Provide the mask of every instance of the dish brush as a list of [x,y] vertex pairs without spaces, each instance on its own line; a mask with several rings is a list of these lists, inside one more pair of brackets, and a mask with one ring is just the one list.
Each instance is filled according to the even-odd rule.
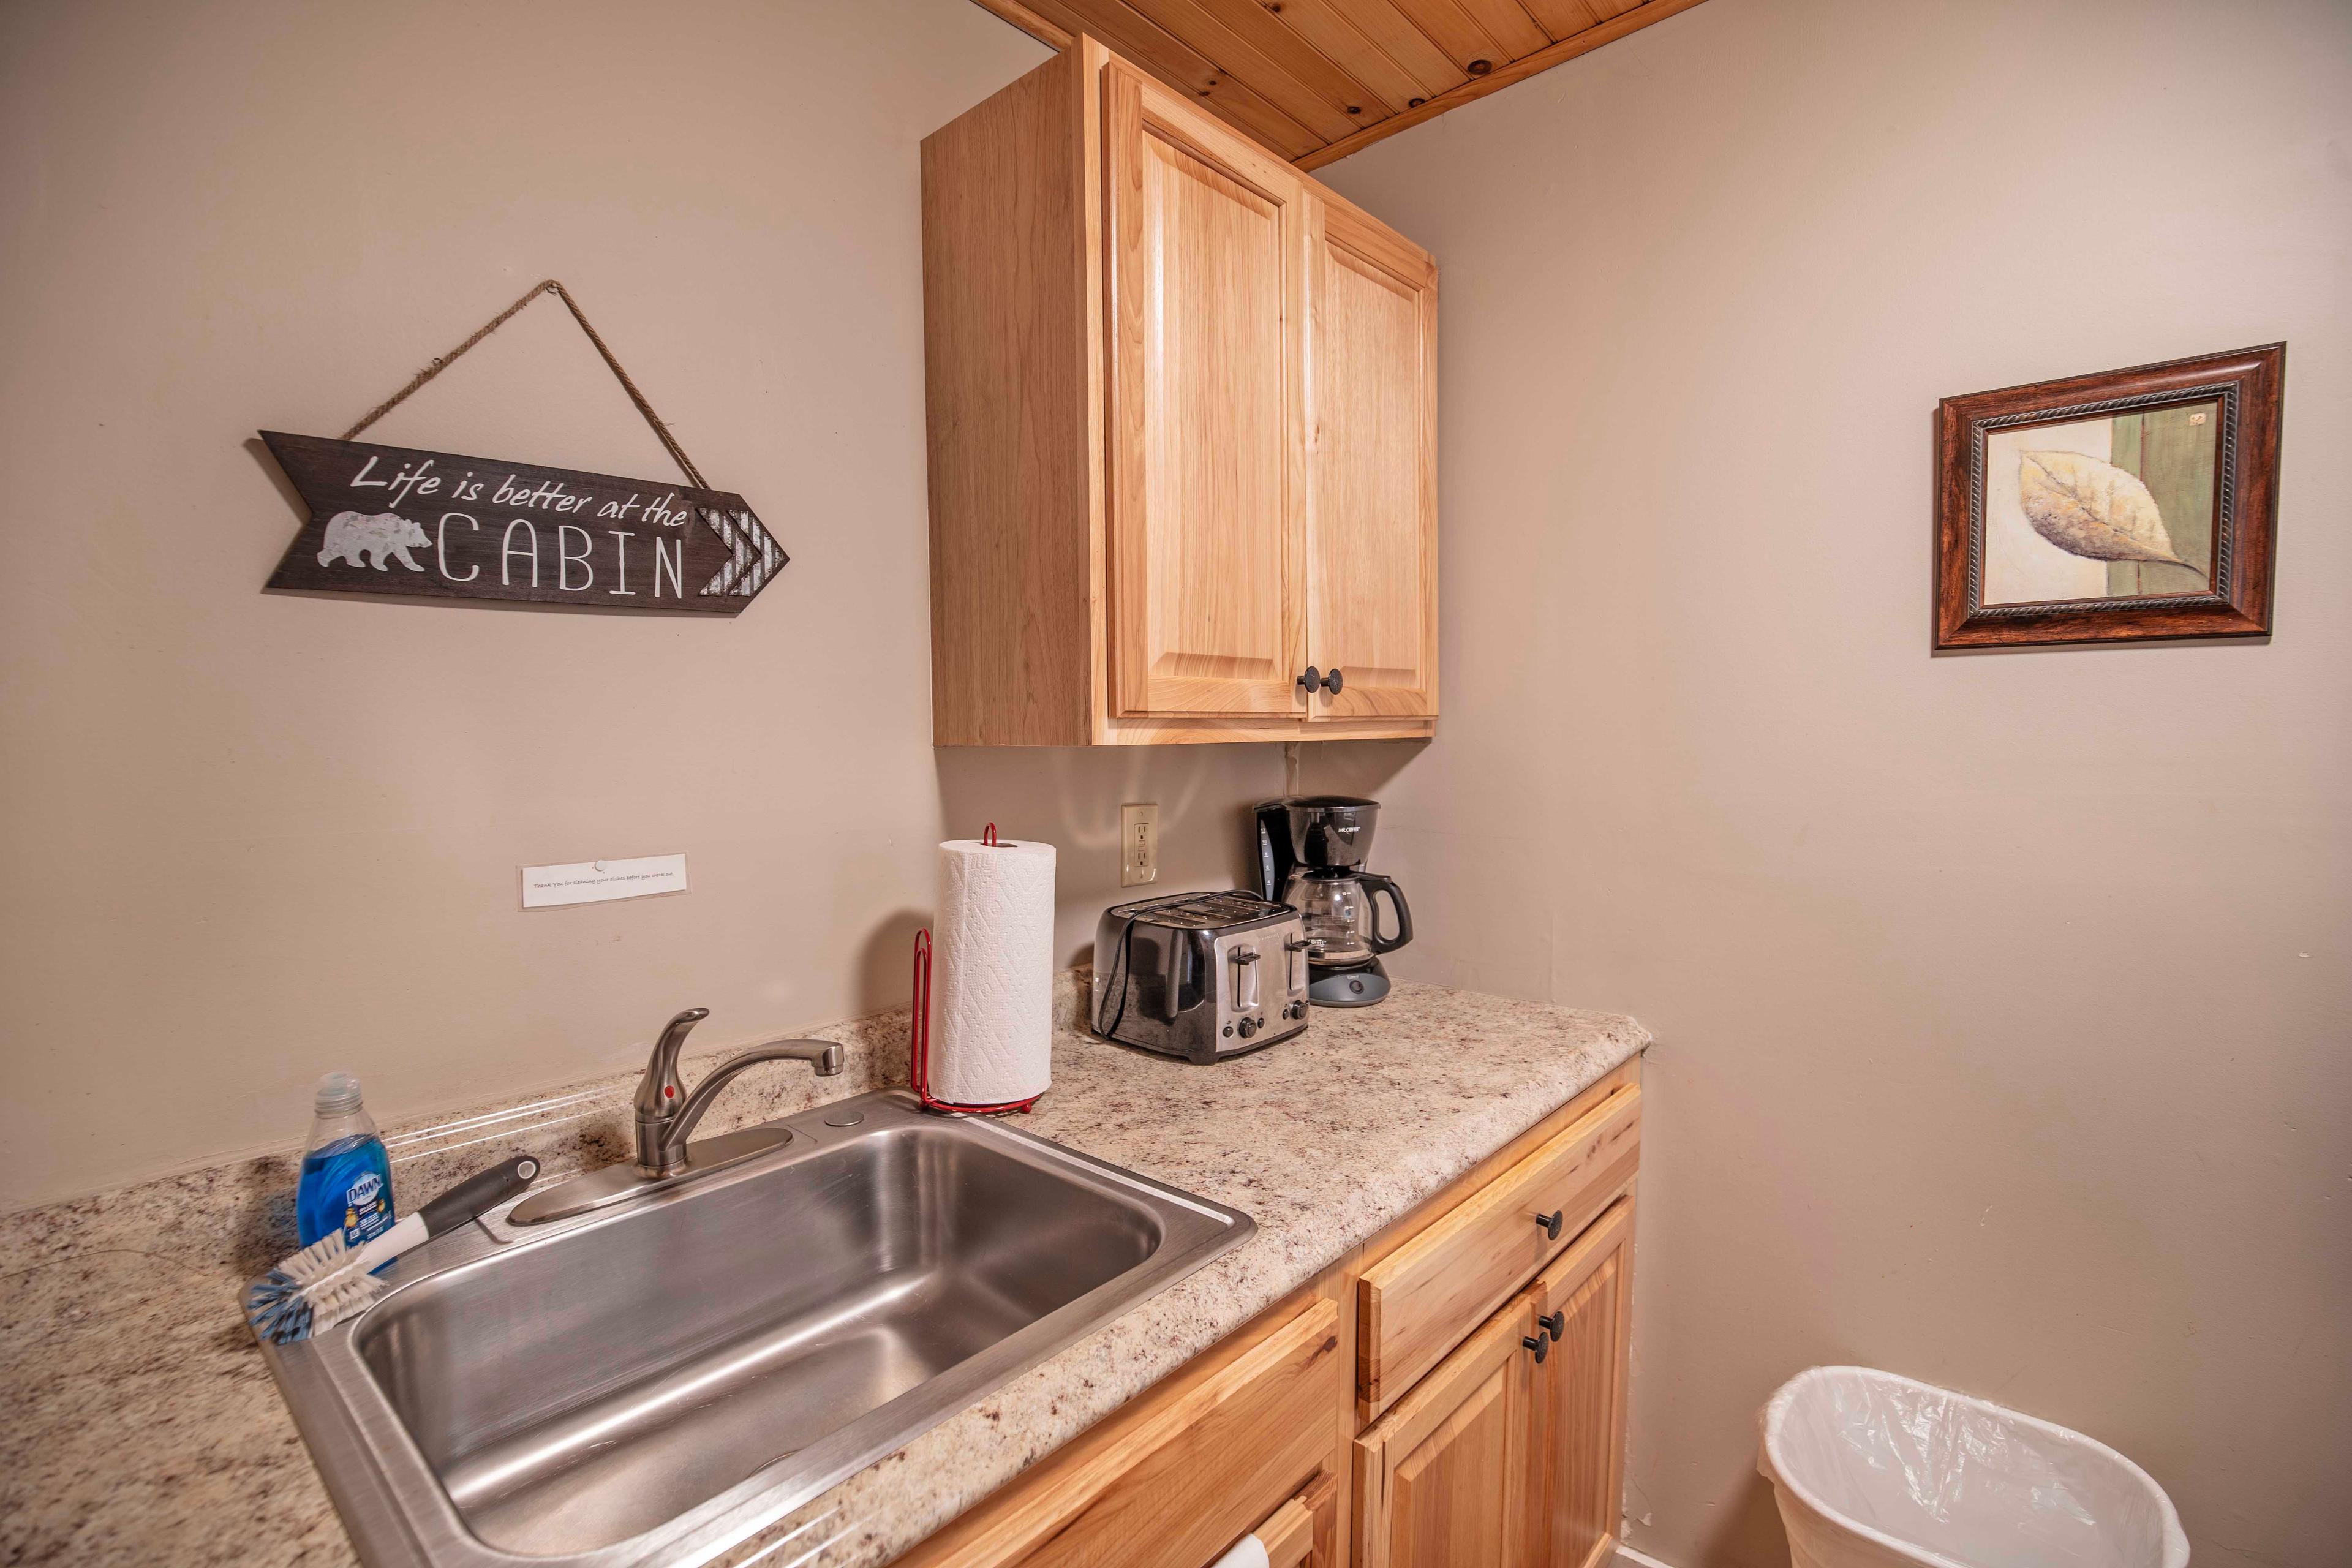
[[245,1303],[248,1322],[258,1341],[281,1344],[306,1339],[365,1310],[386,1289],[373,1271],[427,1240],[463,1225],[525,1189],[540,1172],[539,1161],[524,1154],[467,1178],[398,1222],[383,1234],[355,1247],[349,1245],[341,1227],[287,1258],[248,1289]]

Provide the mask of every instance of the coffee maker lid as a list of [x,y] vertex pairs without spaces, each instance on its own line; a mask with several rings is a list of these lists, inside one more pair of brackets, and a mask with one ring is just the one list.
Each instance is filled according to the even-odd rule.
[[1280,899],[1294,869],[1318,876],[1332,870],[1349,871],[1360,867],[1370,849],[1379,804],[1367,798],[1341,795],[1286,797],[1257,807],[1261,889],[1269,897]]

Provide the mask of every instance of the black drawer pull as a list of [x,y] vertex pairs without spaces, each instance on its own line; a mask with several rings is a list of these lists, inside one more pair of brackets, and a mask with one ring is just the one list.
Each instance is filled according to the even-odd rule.
[[1554,1210],[1548,1215],[1538,1213],[1534,1215],[1535,1221],[1538,1227],[1545,1230],[1549,1240],[1559,1240],[1563,1224],[1563,1211]]

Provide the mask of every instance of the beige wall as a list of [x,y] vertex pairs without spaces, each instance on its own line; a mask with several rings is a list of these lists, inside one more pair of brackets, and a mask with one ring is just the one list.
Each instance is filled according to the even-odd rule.
[[[361,1072],[379,1114],[423,1110],[621,1066],[676,1007],[707,1004],[713,1045],[903,1001],[908,936],[931,898],[931,844],[988,819],[1062,846],[1063,950],[1079,952],[1115,888],[1118,803],[1160,801],[1169,883],[1223,881],[1242,869],[1240,805],[1281,784],[1275,746],[1120,754],[933,752],[929,728],[918,139],[1044,58],[1042,48],[964,0],[340,5],[36,1],[0,8],[0,952],[8,1128],[0,1207],[60,1195],[299,1135],[314,1076],[339,1064]],[[250,438],[260,426],[333,435],[532,280],[563,277],[713,481],[748,495],[794,561],[739,621],[611,616],[260,593],[299,520]],[[559,307],[543,300],[378,427],[389,441],[656,477],[667,460]],[[520,864],[686,850],[695,889],[679,898],[526,913],[516,907]]]
[[[1631,1539],[1678,1568],[1786,1562],[1768,1492],[1754,1474],[1754,1412],[1779,1381],[1809,1363],[1855,1360],[1978,1392],[2109,1439],[2151,1468],[2180,1506],[2200,1568],[2341,1568],[2352,1547],[2352,7],[2336,3],[1715,0],[1336,166],[1331,182],[1434,249],[1444,268],[1441,378],[1446,714],[1434,745],[1309,755],[1310,785],[1365,784],[1389,803],[1378,858],[1411,892],[1423,932],[1404,973],[1633,1012],[1657,1031],[1639,1260]],[[2290,339],[2276,636],[2270,643],[1929,657],[1929,419],[1938,395]]]

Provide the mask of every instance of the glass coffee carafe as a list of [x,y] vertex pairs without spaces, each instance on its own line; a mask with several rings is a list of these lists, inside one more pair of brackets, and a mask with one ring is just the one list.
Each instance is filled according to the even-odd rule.
[[[1391,879],[1368,872],[1300,868],[1293,870],[1280,900],[1301,911],[1309,964],[1331,969],[1369,966],[1377,957],[1410,942],[1412,933],[1408,907]],[[1385,893],[1396,916],[1394,935],[1382,936],[1374,899]]]
[[[1301,911],[1308,965],[1308,1001],[1321,1005],[1362,1006],[1387,996],[1391,984],[1379,959],[1412,940],[1411,914],[1405,900],[1391,879],[1364,870],[1379,808],[1376,802],[1355,797],[1315,796],[1268,801],[1255,809],[1259,891]],[[1394,931],[1384,935],[1377,901],[1384,894],[1393,913]]]

